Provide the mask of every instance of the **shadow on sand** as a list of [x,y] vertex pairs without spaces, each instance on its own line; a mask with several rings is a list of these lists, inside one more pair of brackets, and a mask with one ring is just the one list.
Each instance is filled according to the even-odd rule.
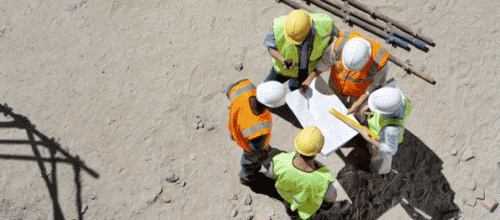
[[[61,209],[58,198],[57,171],[57,164],[59,163],[72,165],[74,172],[74,180],[76,187],[76,210],[80,220],[83,220],[83,215],[80,210],[82,209],[80,172],[84,171],[94,178],[99,178],[99,174],[84,165],[83,161],[80,160],[78,156],[72,156],[61,148],[60,146],[53,138],[49,139],[48,137],[36,130],[34,125],[24,116],[13,113],[11,108],[6,105],[0,105],[0,111],[6,116],[14,121],[0,122],[0,128],[4,129],[9,128],[13,128],[25,130],[27,134],[27,140],[0,140],[0,144],[11,145],[28,145],[32,149],[33,155],[12,155],[0,154],[0,159],[7,160],[20,160],[36,162],[38,164],[40,171],[48,190],[52,202],[54,219],[65,219],[63,212]],[[39,146],[45,147],[50,153],[50,157],[46,158],[42,157],[39,148]],[[47,170],[45,163],[49,163],[50,170]]]
[[353,203],[350,213],[339,219],[377,219],[384,213],[399,203],[413,219],[426,219],[425,214],[437,220],[442,219],[451,219],[457,217],[460,211],[458,206],[453,202],[455,193],[451,188],[445,177],[441,172],[443,163],[441,159],[418,138],[406,129],[404,136],[404,141],[399,145],[397,154],[393,157],[392,172],[384,176],[375,175],[369,172],[370,155],[366,146],[359,146],[361,141],[355,141],[358,145],[345,157],[337,150],[337,154],[346,162],[346,166],[339,171],[337,178]]

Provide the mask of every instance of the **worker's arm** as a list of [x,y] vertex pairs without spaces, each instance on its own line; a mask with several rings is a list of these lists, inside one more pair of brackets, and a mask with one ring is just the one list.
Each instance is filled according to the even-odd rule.
[[[372,144],[378,149],[382,148],[381,147],[381,143],[376,140],[372,138],[368,135],[367,131],[361,128],[356,129],[358,130],[358,131],[366,141]],[[364,125],[363,127],[367,129],[366,125],[365,127]]]
[[360,96],[356,102],[354,102],[348,110],[347,115],[351,114],[356,113],[360,106],[368,99],[369,95],[370,94],[365,93],[361,96]]
[[[276,41],[274,35],[274,30],[271,28],[266,35],[263,44],[267,49],[271,57],[272,57],[280,62],[286,69],[285,61],[284,57],[280,54],[277,48]],[[291,67],[289,68],[291,69],[295,67],[297,63],[293,62]]]
[[304,92],[305,92],[310,85],[313,79],[317,77],[322,73],[316,70],[315,70],[309,74],[309,75],[303,82],[300,87],[301,87],[301,91]]
[[335,43],[331,43],[327,48],[320,59],[315,69],[321,73],[324,72],[329,71],[332,65],[335,65],[336,55],[335,57],[334,47]]
[[376,90],[383,86],[386,80],[386,77],[389,69],[389,65],[387,62],[386,65],[375,74],[373,81],[367,88],[362,96],[359,97],[357,101],[353,103],[351,107],[348,110],[347,114],[356,113],[359,108],[368,98],[370,94],[371,93]]
[[268,169],[266,173],[264,174],[268,177],[275,180],[276,178],[274,172],[274,166],[273,161],[271,161]]

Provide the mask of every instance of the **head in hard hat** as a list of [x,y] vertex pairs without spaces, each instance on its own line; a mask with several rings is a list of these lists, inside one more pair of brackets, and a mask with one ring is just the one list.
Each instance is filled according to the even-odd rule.
[[382,88],[375,91],[369,96],[368,101],[368,106],[370,110],[379,112],[387,116],[390,116],[396,113],[401,107],[405,105],[404,96],[400,89],[387,87]]
[[371,44],[367,40],[360,37],[356,37],[349,40],[344,47],[342,51],[341,57],[343,66],[350,71],[357,72],[363,69],[368,62],[371,56],[372,52],[372,48]]
[[319,153],[320,153],[323,147],[324,143],[324,137],[320,129],[314,126],[310,126],[302,130],[296,137],[294,142],[295,148],[301,156],[304,156],[313,158]]
[[257,101],[267,107],[272,108],[276,108],[284,105],[286,101],[286,89],[283,85],[283,84],[276,81],[269,81],[261,84],[257,86],[256,95]]
[[284,36],[286,41],[296,45],[300,45],[305,40],[309,33],[311,29],[312,25],[312,19],[308,12],[305,11],[305,10],[300,9],[290,12],[285,21],[284,28]]

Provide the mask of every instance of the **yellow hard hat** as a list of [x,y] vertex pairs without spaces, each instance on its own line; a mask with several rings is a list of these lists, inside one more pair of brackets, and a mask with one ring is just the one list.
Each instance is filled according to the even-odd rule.
[[297,45],[301,44],[305,40],[311,29],[312,25],[312,19],[308,12],[300,9],[290,12],[285,21],[284,28],[284,32],[285,40],[290,43]]
[[294,144],[295,144],[295,149],[301,154],[307,156],[314,156],[321,152],[324,142],[324,137],[320,130],[316,127],[315,126],[311,126],[304,129],[296,136]]

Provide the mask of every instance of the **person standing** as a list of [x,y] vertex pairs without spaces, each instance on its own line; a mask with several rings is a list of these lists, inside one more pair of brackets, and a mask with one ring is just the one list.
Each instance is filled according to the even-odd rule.
[[388,174],[391,170],[392,162],[392,158],[396,153],[398,149],[398,145],[403,141],[403,138],[406,122],[411,112],[412,107],[410,101],[405,97],[400,89],[387,87],[383,87],[373,92],[368,99],[368,105],[364,107],[361,111],[368,116],[368,128],[380,136],[378,140],[372,139],[364,129],[358,129],[363,138],[369,143],[368,149],[372,155],[370,167],[373,171],[379,174]]
[[315,156],[322,151],[324,141],[324,137],[318,127],[311,126],[304,129],[296,136],[294,144],[297,152],[281,153],[273,157],[268,172],[268,176],[276,180],[275,186],[278,192],[283,199],[289,215],[294,219],[309,219],[320,218],[326,216],[345,213],[348,209],[349,205],[347,201],[335,202],[337,195],[337,191],[333,184],[335,180],[330,170],[318,161],[315,160]]
[[274,81],[260,84],[257,88],[247,79],[243,79],[230,85],[226,91],[227,96],[231,102],[229,109],[228,128],[231,134],[231,138],[243,149],[241,160],[240,183],[247,185],[254,180],[264,161],[268,156],[268,147],[271,135],[272,122],[272,118],[268,108],[275,108],[285,104],[286,89],[282,84]]
[[287,81],[290,91],[294,91],[300,87],[307,88],[310,84],[312,80],[318,73],[313,71],[326,48],[331,44],[333,36],[332,31],[334,26],[334,22],[328,15],[324,14],[314,13],[310,14],[302,9],[294,10],[286,16],[282,16],[274,19],[273,23],[273,27],[267,34],[263,43],[272,58],[273,66],[270,73],[267,77],[264,82],[273,80],[283,83]]
[[[334,29],[334,34],[337,38],[336,42],[328,47],[316,67],[318,71],[323,72],[330,70],[330,75],[329,84],[333,91],[342,101],[344,105],[349,106],[347,114],[357,113],[358,109],[362,108],[371,92],[383,86],[385,82],[389,67],[388,61],[390,54],[383,46],[376,42],[367,38],[356,32],[345,32]],[[364,121],[365,117],[361,114],[356,114],[358,120]]]

